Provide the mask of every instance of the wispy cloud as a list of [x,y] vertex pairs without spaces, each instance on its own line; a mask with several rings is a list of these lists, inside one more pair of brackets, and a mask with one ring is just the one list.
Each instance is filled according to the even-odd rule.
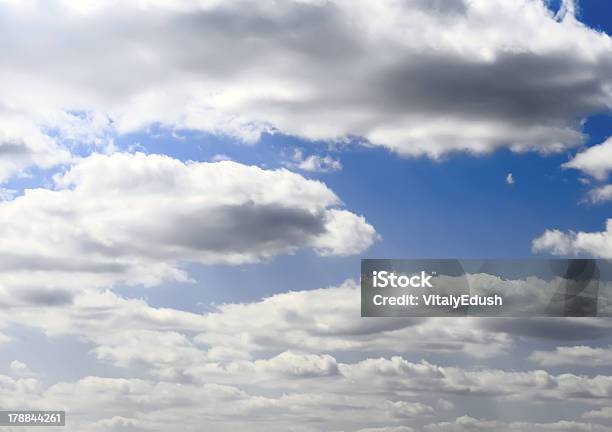
[[325,173],[330,172],[342,170],[342,164],[338,159],[334,159],[331,155],[314,155],[305,156],[303,151],[299,149],[295,149],[291,161],[286,163],[288,167],[304,171],[311,172]]

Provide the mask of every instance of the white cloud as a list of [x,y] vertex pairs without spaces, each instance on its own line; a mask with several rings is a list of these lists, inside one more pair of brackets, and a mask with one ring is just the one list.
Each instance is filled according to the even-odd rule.
[[[278,431],[290,430],[316,432],[331,427],[357,429],[359,425],[377,423],[397,424],[412,418],[430,414],[432,409],[425,404],[403,400],[391,401],[375,395],[361,394],[348,395],[321,384],[327,392],[309,393],[292,391],[276,396],[252,394],[234,386],[209,383],[201,384],[177,383],[131,378],[109,378],[90,376],[71,382],[57,382],[46,389],[35,380],[26,381],[0,376],[0,402],[9,409],[20,403],[20,407],[38,408],[47,405],[69,410],[70,421],[66,429],[70,431],[87,430],[99,431],[116,430],[138,430],[165,431],[180,423],[181,430],[192,432],[201,430],[204,425],[207,430],[222,431],[227,429],[261,431],[267,430]],[[402,431],[411,430],[398,427],[389,431]],[[284,381],[279,381],[277,388],[283,388]],[[9,400],[11,390],[15,395]],[[345,415],[338,416],[338,409]],[[399,412],[403,415],[393,416]]]
[[573,159],[563,165],[563,167],[577,169],[593,177],[598,180],[605,180],[612,169],[612,136],[602,143],[591,147],[582,152],[577,154]]
[[[49,336],[70,335],[95,344],[90,353],[100,361],[124,368],[140,368],[156,378],[191,382],[205,376],[213,376],[220,382],[230,384],[239,378],[244,382],[250,382],[257,376],[274,384],[279,377],[307,378],[340,376],[338,362],[328,352],[354,352],[369,353],[379,351],[440,353],[454,356],[459,353],[476,358],[492,357],[504,353],[510,348],[513,339],[502,330],[489,331],[476,319],[397,319],[373,318],[365,320],[355,320],[359,315],[359,288],[351,281],[340,287],[280,294],[252,303],[222,305],[219,312],[202,315],[168,308],[153,308],[143,300],[122,298],[111,291],[78,293],[62,306],[59,314],[57,307],[32,304],[6,308],[0,321],[0,327],[26,323],[30,327],[43,330]],[[281,353],[266,359],[258,358],[261,353]],[[117,332],[108,332],[109,327],[123,329]]]
[[555,255],[576,255],[585,254],[596,257],[603,258],[612,258],[612,219],[606,220],[606,230],[599,232],[576,232],[572,231],[564,232],[555,229],[551,230],[547,230],[539,237],[533,240],[532,246],[533,252],[549,252]]
[[552,351],[536,351],[531,354],[529,359],[541,365],[546,366],[571,365],[590,367],[604,366],[612,363],[612,347],[602,348],[597,348],[586,346],[561,346]]
[[583,418],[592,419],[612,419],[612,407],[604,407],[603,409],[590,411],[582,415]]
[[532,245],[532,250],[535,252],[548,251],[556,255],[569,255],[578,252],[573,249],[574,245],[574,239],[576,238],[576,234],[571,231],[567,234],[555,229],[556,230],[547,230],[539,237],[533,240]]
[[342,170],[342,166],[341,162],[330,155],[321,156],[317,155],[312,155],[305,157],[302,151],[296,148],[291,162],[286,165],[290,167],[309,172],[323,172],[323,173]]
[[[28,305],[3,309],[0,325],[6,329],[15,323],[44,330],[49,336],[70,335],[84,342],[98,361],[122,368],[121,378],[93,375],[46,385],[35,379],[0,377],[0,405],[19,409],[53,407],[70,410],[69,431],[166,431],[178,423],[184,431],[213,430],[285,431],[303,425],[303,432],[371,430],[390,431],[423,430],[415,425],[435,419],[444,423],[446,416],[464,411],[461,395],[498,401],[506,406],[527,401],[551,408],[572,402],[596,405],[612,401],[612,377],[601,375],[590,377],[570,373],[553,374],[543,370],[504,370],[484,366],[482,357],[475,364],[474,355],[496,344],[498,354],[510,345],[508,337],[489,325],[492,321],[466,318],[419,320],[359,319],[358,289],[353,282],[337,288],[279,294],[257,302],[221,306],[219,312],[202,315],[168,308],[155,308],[138,299],[125,299],[112,292],[81,292],[61,309]],[[531,430],[528,423],[496,424],[511,431],[534,430],[571,430],[572,422],[537,425]],[[417,359],[447,353],[445,363],[456,362],[459,366]],[[375,351],[398,351],[403,355],[379,356]],[[489,427],[480,423],[482,430],[499,430]]]
[[607,185],[598,187],[591,190],[588,195],[589,199],[592,203],[600,203],[605,202],[612,201],[612,185]]
[[466,394],[514,400],[583,400],[612,399],[612,377],[599,375],[593,378],[571,374],[554,375],[542,370],[535,370],[520,372],[491,369],[470,370],[457,367],[442,367],[423,361],[416,363],[410,362],[397,355],[389,359],[383,358],[370,358],[354,364],[340,366],[340,370],[349,382],[367,382],[370,389],[376,389],[399,392],[404,391],[430,391],[451,394]]
[[304,248],[312,248],[322,255],[348,255],[361,252],[377,240],[376,230],[361,217],[341,208],[340,199],[321,182],[310,180],[283,169],[271,171],[227,161],[215,163],[184,163],[167,156],[115,153],[111,155],[95,155],[82,159],[65,173],[54,177],[55,189],[31,189],[13,200],[0,202],[0,233],[3,239],[0,250],[3,287],[21,286],[20,294],[24,299],[32,285],[45,287],[50,302],[53,291],[74,287],[106,287],[118,283],[153,285],[165,279],[187,280],[181,265],[185,262],[239,264],[267,260],[279,254],[289,254]]
[[286,351],[271,359],[266,361],[259,360],[254,363],[256,370],[263,372],[269,371],[287,377],[295,377],[306,378],[331,376],[339,374],[338,365],[335,358],[329,355],[304,354],[300,354],[289,351]]
[[381,238],[363,216],[359,216],[345,210],[334,209],[330,209],[325,212],[324,219],[324,223],[327,234],[316,236],[311,240],[311,245],[321,256],[340,255],[353,255],[365,250],[370,247],[373,243]]
[[[69,303],[61,304],[61,313],[52,305],[29,304],[6,307],[0,321],[0,326],[7,327],[11,324],[25,325],[42,330],[49,336],[70,335],[102,344],[112,345],[112,341],[120,340],[125,346],[125,350],[151,342],[158,336],[160,351],[165,346],[180,346],[182,339],[180,335],[167,334],[163,337],[154,333],[156,331],[194,332],[204,328],[205,322],[202,315],[169,308],[155,308],[150,306],[143,299],[125,299],[110,291],[99,292],[93,291],[82,291],[71,298]],[[119,328],[125,331],[109,333],[108,328]]]
[[[249,361],[256,352],[286,352],[267,363],[255,361],[253,365],[261,371],[274,369],[280,371],[287,364],[286,374],[334,375],[336,362],[325,354],[331,351],[373,351],[460,353],[473,357],[489,357],[503,353],[511,347],[512,339],[502,330],[488,331],[480,321],[471,319],[397,319],[373,318],[366,320],[354,320],[359,314],[359,288],[351,281],[340,287],[280,294],[253,303],[221,305],[219,312],[203,315],[165,308],[152,308],[144,300],[124,299],[109,291],[78,293],[63,306],[59,315],[56,308],[34,304],[5,309],[0,325],[7,328],[10,324],[25,323],[50,335],[73,335],[95,343],[92,353],[100,360],[122,367],[146,365],[149,370],[175,377],[197,376],[198,370],[192,367],[208,362],[219,363]],[[108,333],[107,328],[123,328],[121,332]],[[252,325],[253,321],[259,323],[255,329]],[[195,333],[196,337],[186,336]]]
[[[354,319],[360,315],[359,287],[352,281],[347,281],[342,286],[323,289],[282,293],[248,304],[222,304],[217,312],[206,315],[202,332],[195,338],[198,343],[213,346],[222,345],[245,351],[302,350],[306,349],[312,352],[345,351],[356,350],[369,352],[378,350],[425,351],[453,353],[460,352],[470,356],[487,357],[501,354],[511,346],[511,338],[502,332],[490,332],[476,320],[464,319],[428,319],[410,318],[389,320],[385,318]],[[256,329],[248,324],[255,321],[259,323]]]
[[173,331],[160,331],[139,329],[127,329],[115,336],[96,333],[87,335],[99,345],[92,351],[99,360],[105,361],[120,367],[130,367],[142,365],[155,365],[160,371],[170,367],[179,368],[187,364],[207,361],[206,353],[197,349],[184,334]]
[[[424,361],[413,363],[400,357],[367,359],[353,363],[341,363],[329,356],[319,356],[290,354],[287,363],[278,361],[279,356],[266,360],[238,363],[228,371],[227,378],[232,384],[222,384],[223,378],[213,373],[215,364],[208,371],[201,367],[197,382],[141,378],[113,378],[89,376],[74,381],[58,382],[47,387],[34,379],[15,379],[0,375],[0,403],[10,409],[16,406],[33,409],[48,406],[70,410],[70,430],[113,430],[112,426],[133,427],[137,430],[163,431],[178,423],[184,431],[199,431],[205,425],[207,430],[220,431],[231,427],[238,430],[262,430],[283,431],[296,425],[307,424],[305,431],[335,430],[392,431],[410,430],[414,419],[426,420],[434,415],[441,420],[445,413],[437,412],[425,400],[437,394],[459,395],[470,394],[471,398],[501,398],[507,408],[513,400],[538,401],[540,408],[552,403],[563,404],[570,400],[596,404],[605,403],[612,399],[610,377],[602,376],[591,378],[569,374],[552,375],[544,371],[512,372],[497,370],[438,366]],[[524,422],[507,423],[475,419],[464,416],[455,421],[432,424],[423,429],[432,431],[497,430],[514,432],[531,430],[606,431],[593,425],[562,421],[551,423],[532,424]],[[322,362],[337,364],[340,373],[324,374],[318,366],[313,375],[310,368]],[[601,418],[606,412],[585,414],[586,418]],[[292,360],[297,360],[296,368],[291,368]]]
[[611,38],[578,22],[569,9],[555,18],[543,1],[455,0],[443,9],[435,2],[423,0],[362,2],[344,0],[324,1],[188,1],[184,2],[91,0],[79,2],[31,0],[0,3],[4,38],[2,71],[0,75],[0,103],[22,112],[37,125],[61,129],[67,121],[61,113],[86,112],[99,119],[111,118],[115,133],[142,130],[151,124],[233,135],[251,143],[264,131],[278,131],[308,139],[341,139],[360,136],[373,145],[382,145],[402,155],[428,155],[435,157],[454,151],[485,152],[504,146],[517,151],[532,149],[544,152],[557,151],[582,142],[580,119],[590,114],[610,111]]
[[512,173],[508,173],[506,177],[506,183],[510,185],[513,185],[515,182],[514,178]]

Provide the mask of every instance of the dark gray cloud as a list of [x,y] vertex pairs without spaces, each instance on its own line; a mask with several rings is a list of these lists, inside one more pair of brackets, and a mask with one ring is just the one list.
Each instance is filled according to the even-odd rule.
[[253,202],[238,205],[218,207],[204,216],[197,213],[178,215],[173,224],[167,231],[147,234],[154,236],[159,236],[159,240],[169,245],[222,253],[241,252],[255,248],[283,248],[307,244],[314,238],[326,232],[324,212],[315,213],[302,209],[284,207],[280,204],[257,205]]
[[31,153],[31,151],[24,142],[17,142],[11,141],[9,142],[0,142],[0,157],[5,157],[26,156]]
[[592,67],[592,61],[577,59],[560,52],[543,56],[530,52],[501,52],[494,61],[480,61],[463,57],[428,53],[407,56],[372,78],[367,88],[372,98],[389,114],[416,114],[424,116],[448,116],[505,120],[511,124],[528,126],[539,124],[575,125],[575,121],[589,113],[607,110],[604,85],[612,78],[612,60],[608,57],[598,58],[597,67],[591,74],[584,72]]
[[0,270],[25,270],[34,272],[39,271],[77,272],[98,273],[119,273],[127,270],[128,266],[124,264],[116,262],[97,262],[88,258],[76,255],[68,259],[56,257],[44,256],[34,256],[30,254],[9,253],[5,252],[0,254]]
[[29,305],[42,307],[49,306],[63,306],[71,303],[74,297],[74,293],[59,289],[54,289],[41,288],[39,289],[23,289],[16,293],[17,297]]

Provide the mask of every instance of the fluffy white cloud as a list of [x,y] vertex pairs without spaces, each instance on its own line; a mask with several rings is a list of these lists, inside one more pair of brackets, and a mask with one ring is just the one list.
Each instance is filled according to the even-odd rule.
[[0,81],[0,103],[27,114],[34,122],[62,129],[61,112],[85,112],[99,118],[111,118],[113,131],[120,133],[138,130],[155,123],[177,128],[190,128],[236,136],[246,141],[256,141],[262,132],[275,130],[309,139],[341,139],[358,136],[371,144],[385,146],[400,154],[437,156],[453,151],[485,152],[505,145],[514,150],[557,151],[582,142],[580,119],[592,113],[609,111],[611,104],[611,38],[578,22],[567,6],[556,18],[543,1],[455,0],[447,4],[423,0],[360,2],[346,0],[320,1],[187,1],[183,2],[90,0],[81,2],[31,0],[0,3],[3,36]]
[[[348,281],[339,287],[277,294],[257,302],[242,304],[227,304],[219,306],[219,311],[206,315],[203,331],[195,338],[198,343],[213,346],[223,345],[246,351],[295,350],[306,349],[315,352],[340,351],[374,351],[379,350],[402,351],[425,351],[454,353],[458,352],[477,357],[488,357],[501,354],[511,346],[511,338],[503,332],[489,332],[478,320],[466,319],[443,319],[400,318],[391,320],[384,318],[355,319],[360,316],[359,286],[352,281]],[[250,325],[251,321],[260,323],[255,329]]]
[[[271,171],[227,161],[215,163],[184,163],[169,157],[153,155],[115,153],[110,155],[93,155],[83,159],[63,174],[55,176],[55,189],[30,189],[12,200],[0,202],[0,234],[3,239],[0,251],[3,280],[0,288],[21,287],[19,295],[23,300],[62,301],[62,288],[108,286],[118,282],[151,285],[166,279],[187,280],[180,265],[185,262],[239,264],[265,260],[280,254],[290,254],[301,248],[311,248],[321,255],[346,255],[360,253],[378,238],[374,228],[362,217],[341,209],[338,197],[321,182],[310,180],[283,169]],[[37,291],[31,291],[33,286],[42,287]]]
[[555,229],[547,230],[539,237],[533,240],[532,246],[533,252],[549,252],[556,255],[579,255],[584,254],[601,258],[612,258],[612,219],[607,219],[606,224],[606,230],[599,232],[576,232],[572,231],[564,232]]
[[[266,430],[281,431],[297,425],[306,425],[305,431],[338,430],[403,430],[416,419],[422,421],[430,419],[433,415],[446,416],[422,401],[440,393],[452,395],[470,394],[472,398],[501,398],[506,405],[515,400],[536,400],[542,404],[562,404],[572,400],[597,404],[612,400],[611,377],[601,376],[591,378],[569,374],[551,375],[544,371],[512,372],[486,369],[473,370],[456,367],[442,367],[424,361],[413,363],[399,357],[362,360],[355,363],[337,363],[341,373],[332,375],[286,373],[287,364],[278,364],[278,371],[274,365],[277,359],[263,360],[271,370],[255,366],[251,369],[242,368],[231,371],[232,384],[219,383],[219,377],[204,371],[197,382],[179,382],[162,379],[86,377],[78,380],[44,386],[35,379],[15,379],[0,375],[0,403],[8,408],[39,408],[46,405],[69,410],[70,416],[69,430],[101,430],[114,424],[133,427],[137,430],[163,431],[173,424],[180,424],[183,431],[201,430],[202,426],[215,431],[232,426],[242,430],[249,423],[249,430]],[[455,421],[432,424],[423,429],[435,431],[491,430],[526,431],[531,430],[606,431],[596,426],[564,421],[542,424],[506,423],[461,417]],[[297,361],[302,367],[306,358],[311,358],[310,365],[319,363],[323,357],[305,356]],[[584,414],[589,418],[604,418],[605,409]]]
[[603,143],[590,147],[582,152],[577,154],[573,159],[563,165],[563,167],[577,169],[599,180],[605,180],[612,169],[612,137],[604,141]]
[[491,369],[470,370],[457,367],[443,367],[423,361],[416,363],[410,362],[398,356],[389,359],[383,358],[370,358],[354,364],[340,366],[340,370],[349,382],[367,382],[369,387],[389,391],[400,392],[405,391],[409,392],[430,391],[452,394],[466,394],[500,398],[512,400],[521,399],[562,400],[585,400],[612,399],[612,377],[601,375],[592,378],[573,374],[554,375],[542,370],[535,370],[520,372]]
[[536,351],[530,355],[529,359],[544,366],[573,365],[588,367],[593,367],[609,365],[612,361],[612,347],[602,348],[597,348],[586,346],[561,346],[552,351]]
[[[506,406],[532,400],[551,408],[572,402],[594,406],[612,401],[612,377],[601,375],[592,377],[569,373],[555,375],[543,370],[518,371],[487,367],[477,355],[501,353],[510,348],[511,338],[495,326],[495,321],[465,318],[420,320],[359,319],[358,288],[351,281],[340,287],[280,294],[253,303],[222,305],[217,312],[202,315],[168,308],[156,308],[139,299],[125,299],[112,292],[81,292],[59,310],[51,306],[24,305],[3,308],[0,327],[11,331],[13,323],[41,329],[49,336],[66,335],[79,338],[97,360],[121,369],[120,378],[94,375],[45,385],[35,378],[0,377],[0,405],[10,408],[65,408],[71,414],[67,431],[166,431],[178,423],[186,431],[233,429],[259,431],[381,430],[386,431],[423,430],[419,425],[463,412],[462,395],[498,401]],[[435,356],[460,365],[421,360],[423,356]],[[403,355],[381,356],[376,352],[396,351]],[[24,369],[17,363],[12,371]],[[521,430],[514,422],[512,432]]]
[[[331,427],[340,430],[345,427],[354,430],[365,424],[397,424],[416,417],[430,416],[433,409],[425,404],[401,399],[392,401],[385,399],[384,395],[356,394],[352,395],[334,391],[330,383],[322,382],[319,393],[311,393],[290,391],[278,396],[260,395],[245,391],[233,385],[176,383],[133,378],[109,378],[90,376],[71,382],[60,382],[44,388],[37,380],[17,380],[0,375],[0,402],[10,409],[16,406],[34,409],[47,405],[66,409],[69,413],[68,431],[88,430],[99,431],[113,430],[160,431],[167,430],[178,425],[185,431],[199,431],[205,424],[206,430],[223,431],[230,427],[237,430],[272,431],[292,430],[314,432]],[[276,389],[283,389],[285,381],[279,380]],[[11,390],[15,396],[9,401]],[[338,416],[339,409],[343,412],[344,416]],[[410,430],[398,427],[398,431]]]
[[[71,335],[95,344],[91,351],[99,360],[121,367],[145,366],[148,371],[165,378],[194,380],[203,372],[230,377],[238,373],[236,368],[257,369],[261,372],[275,370],[287,375],[334,376],[337,366],[334,359],[325,355],[329,352],[423,352],[455,355],[459,353],[475,358],[491,357],[507,352],[512,344],[512,338],[503,330],[488,331],[485,324],[475,319],[389,319],[381,318],[359,319],[359,289],[353,281],[339,287],[279,294],[254,303],[221,305],[219,311],[202,315],[168,308],[153,308],[141,299],[125,299],[110,291],[77,293],[61,306],[62,314],[57,307],[32,303],[6,307],[0,321],[0,328],[8,328],[15,323],[43,330],[48,336]],[[282,353],[268,361],[251,360],[262,353]],[[206,363],[224,364],[233,363],[231,368],[198,368]],[[122,328],[122,332],[108,332],[108,328]]]

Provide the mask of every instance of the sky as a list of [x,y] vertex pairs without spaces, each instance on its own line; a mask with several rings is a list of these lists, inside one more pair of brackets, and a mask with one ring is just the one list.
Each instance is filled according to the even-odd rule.
[[317,432],[612,431],[612,335],[609,319],[360,318],[359,271],[361,258],[492,258],[612,257],[612,38],[612,6],[603,1],[399,0],[356,2],[342,0],[124,1],[0,0],[0,307],[0,407],[7,409],[66,409],[68,431],[276,431]]

